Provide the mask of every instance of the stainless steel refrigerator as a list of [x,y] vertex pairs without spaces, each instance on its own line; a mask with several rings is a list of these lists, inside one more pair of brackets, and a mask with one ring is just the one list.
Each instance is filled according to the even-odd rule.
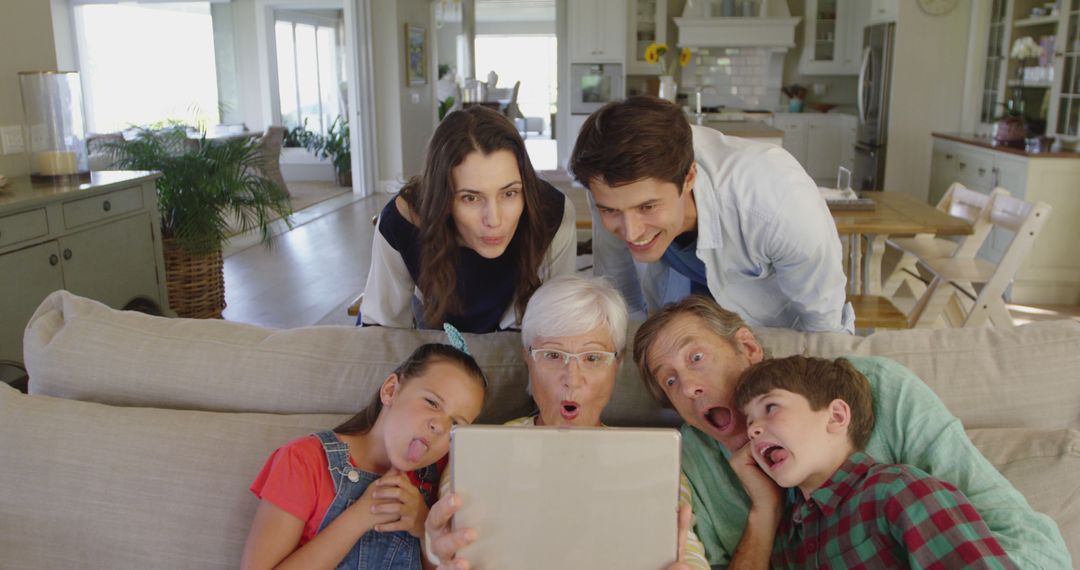
[[857,89],[858,127],[855,147],[854,180],[853,186],[859,190],[883,190],[886,157],[888,125],[895,24],[887,23],[865,27],[863,49]]

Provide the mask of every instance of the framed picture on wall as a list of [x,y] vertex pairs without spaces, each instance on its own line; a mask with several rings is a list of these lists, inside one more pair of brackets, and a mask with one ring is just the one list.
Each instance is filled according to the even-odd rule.
[[406,47],[406,86],[423,85],[428,84],[427,73],[427,54],[426,31],[424,27],[406,23],[405,27]]

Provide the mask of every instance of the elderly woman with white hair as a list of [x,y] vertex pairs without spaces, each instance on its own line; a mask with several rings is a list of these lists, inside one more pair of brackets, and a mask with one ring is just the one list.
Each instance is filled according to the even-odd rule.
[[[530,298],[523,317],[521,335],[529,376],[528,389],[537,406],[537,413],[510,421],[506,425],[602,427],[601,414],[611,397],[626,345],[628,313],[626,305],[620,293],[605,279],[563,275],[546,282]],[[467,570],[470,566],[468,561],[455,557],[458,550],[475,540],[475,530],[469,529],[451,530],[451,518],[460,506],[460,500],[449,491],[449,479],[444,477],[440,489],[440,499],[430,510],[426,525],[426,550],[432,561],[440,560],[440,570]],[[708,569],[702,544],[689,528],[691,494],[687,480],[682,478],[680,486],[680,536],[687,535],[679,560],[668,566],[669,570],[692,568]]]

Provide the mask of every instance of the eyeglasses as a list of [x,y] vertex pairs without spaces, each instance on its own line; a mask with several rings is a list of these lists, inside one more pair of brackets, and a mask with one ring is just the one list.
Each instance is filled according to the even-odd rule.
[[614,362],[618,354],[617,352],[597,351],[589,351],[577,353],[571,353],[555,349],[534,349],[529,346],[529,352],[534,361],[542,368],[550,371],[559,370],[569,365],[570,358],[576,359],[580,368],[586,372],[597,372],[605,370]]

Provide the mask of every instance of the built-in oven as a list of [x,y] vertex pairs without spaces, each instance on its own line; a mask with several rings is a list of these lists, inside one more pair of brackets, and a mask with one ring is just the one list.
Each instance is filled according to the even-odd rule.
[[571,84],[570,88],[571,104],[571,114],[582,115],[590,114],[609,102],[624,99],[623,76],[623,69],[621,64],[602,63],[577,63],[571,65]]

